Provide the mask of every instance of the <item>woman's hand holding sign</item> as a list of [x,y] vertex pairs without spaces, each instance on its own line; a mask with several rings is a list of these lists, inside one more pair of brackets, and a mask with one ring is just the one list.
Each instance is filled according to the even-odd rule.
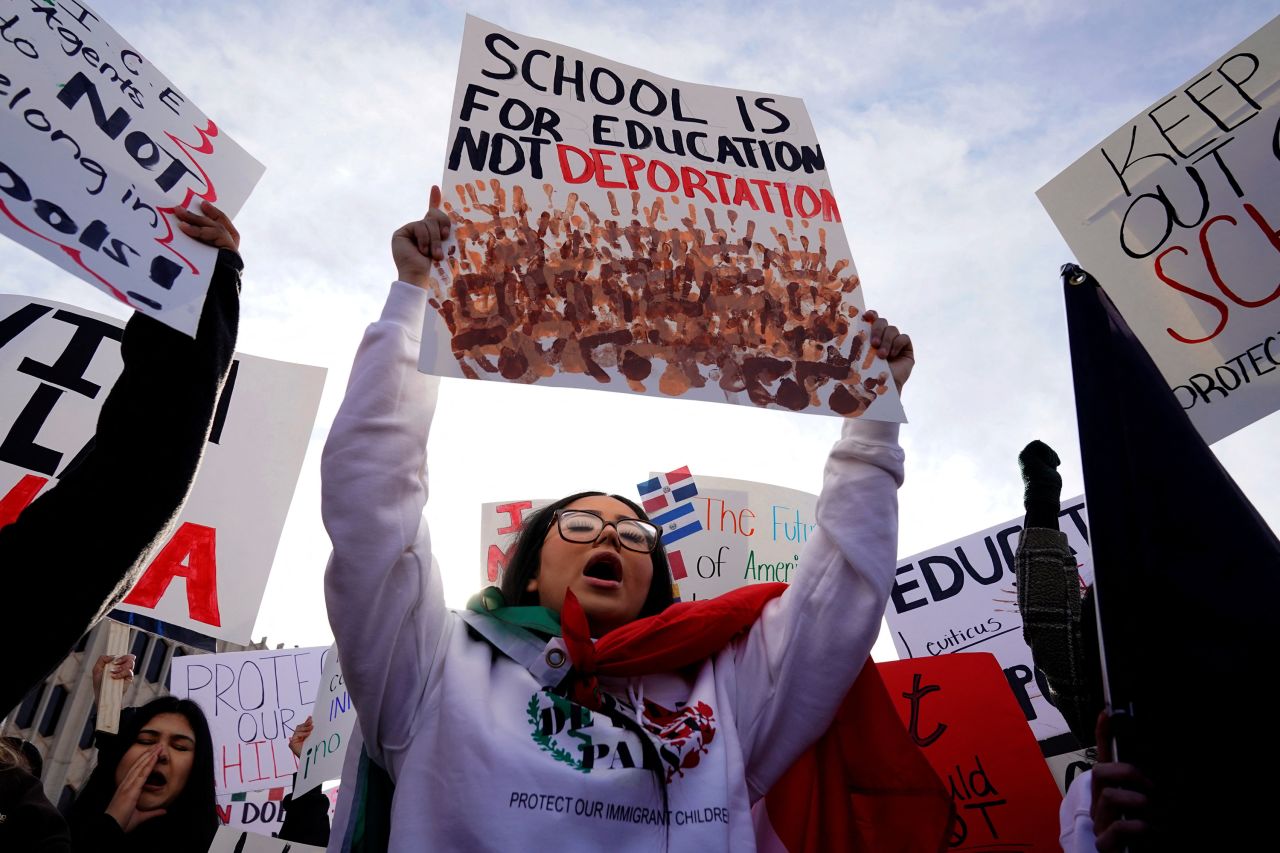
[[430,194],[429,209],[422,219],[405,224],[393,234],[391,246],[399,280],[426,289],[433,262],[444,261],[443,243],[449,238],[450,220],[441,208],[441,194],[439,186],[433,186]]
[[203,200],[200,206],[202,215],[183,208],[174,208],[173,212],[179,220],[179,227],[187,235],[214,248],[224,248],[238,253],[240,235],[228,216],[213,204]]
[[870,345],[879,357],[886,360],[899,392],[909,377],[915,365],[915,356],[912,342],[909,336],[900,332],[896,326],[890,325],[874,311],[868,309],[862,318],[872,324]]

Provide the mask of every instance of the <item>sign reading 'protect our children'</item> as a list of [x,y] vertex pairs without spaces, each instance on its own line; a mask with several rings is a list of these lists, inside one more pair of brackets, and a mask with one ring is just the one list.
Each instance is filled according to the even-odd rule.
[[444,206],[453,223],[446,261],[435,266],[433,305],[425,324],[420,368],[435,374],[737,403],[792,411],[903,420],[901,406],[887,366],[871,352],[860,279],[853,264],[821,147],[801,100],[681,82],[559,45],[515,34],[469,16],[464,35],[443,183]]

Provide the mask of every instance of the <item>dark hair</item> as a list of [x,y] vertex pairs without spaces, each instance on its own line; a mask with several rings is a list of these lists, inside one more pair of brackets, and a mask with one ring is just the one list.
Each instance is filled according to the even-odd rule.
[[166,814],[141,823],[129,837],[131,850],[206,850],[211,842],[219,824],[216,807],[213,744],[207,720],[201,708],[193,701],[172,696],[162,696],[141,707],[122,712],[119,736],[113,737],[99,734],[99,752],[97,765],[70,810],[69,819],[77,843],[93,842],[94,828],[116,791],[115,775],[119,764],[131,746],[135,744],[142,729],[156,716],[167,713],[179,714],[187,720],[194,735],[193,763],[184,788],[166,808]]
[[[527,592],[528,582],[539,574],[543,544],[553,522],[554,513],[583,498],[602,496],[610,497],[627,505],[639,519],[648,521],[649,517],[640,506],[626,498],[597,491],[585,491],[565,497],[537,510],[527,518],[517,539],[510,559],[503,573],[499,586],[507,605],[529,605],[538,603],[536,593]],[[649,590],[640,612],[639,617],[651,616],[661,612],[674,603],[669,566],[665,551],[660,542],[651,555],[653,571]]]

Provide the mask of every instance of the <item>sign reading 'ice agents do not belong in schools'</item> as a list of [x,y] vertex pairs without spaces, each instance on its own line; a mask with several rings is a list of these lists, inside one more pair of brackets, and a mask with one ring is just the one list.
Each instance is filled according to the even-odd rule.
[[1082,265],[1096,277],[1152,358],[1204,440],[1214,442],[1280,408],[1280,195],[1276,191],[1280,172],[1280,22],[1277,18],[1116,131],[1039,191],[1038,196]]
[[93,9],[79,0],[4,2],[0,5],[0,232],[115,298],[187,334],[194,336],[217,251],[182,234],[171,211],[175,207],[196,207],[203,198],[234,217],[264,170]]
[[453,222],[447,260],[436,267],[431,311],[425,324],[420,368],[434,374],[642,393],[831,414],[902,420],[901,407],[887,367],[870,349],[859,277],[854,268],[822,153],[803,103],[797,99],[680,82],[553,43],[526,37],[469,17],[465,29],[444,177],[444,206]]

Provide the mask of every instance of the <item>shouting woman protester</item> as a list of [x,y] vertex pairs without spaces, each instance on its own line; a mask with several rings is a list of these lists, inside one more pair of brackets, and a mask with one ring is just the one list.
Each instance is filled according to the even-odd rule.
[[[757,843],[750,809],[833,722],[876,637],[896,567],[897,490],[904,474],[897,424],[849,419],[828,460],[817,520],[793,583],[747,587],[746,594],[672,606],[671,581],[658,530],[631,500],[589,491],[563,498],[528,518],[500,590],[489,588],[460,613],[446,610],[423,513],[427,497],[426,448],[437,382],[415,370],[431,265],[442,258],[449,227],[435,188],[428,216],[394,232],[391,249],[398,271],[379,321],[368,327],[324,452],[322,471],[323,516],[334,547],[326,578],[326,601],[366,747],[358,768],[349,760],[333,839],[341,849],[519,850],[543,842],[583,850],[752,850]],[[900,389],[915,359],[909,338],[877,318],[869,344],[887,359]]]
[[207,721],[199,706],[190,701],[166,695],[122,714],[120,733],[114,737],[98,733],[99,761],[69,812],[75,851],[128,851],[132,853],[171,853],[175,851],[207,851],[219,823],[216,810],[213,746]]

